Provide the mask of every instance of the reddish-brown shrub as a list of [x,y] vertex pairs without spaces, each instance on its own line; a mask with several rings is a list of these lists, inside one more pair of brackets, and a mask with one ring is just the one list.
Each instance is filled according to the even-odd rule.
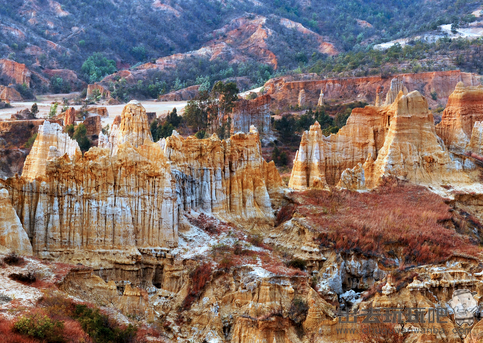
[[36,340],[32,338],[26,337],[15,332],[14,331],[14,326],[13,328],[14,322],[12,321],[8,321],[2,318],[1,320],[0,318],[0,339],[2,343],[38,343],[38,340]]
[[212,267],[211,263],[203,263],[193,270],[190,274],[191,284],[189,292],[187,297],[185,298],[181,307],[184,310],[189,310],[192,304],[201,294],[204,288],[211,277]]
[[294,204],[291,204],[284,206],[278,211],[276,219],[275,226],[278,226],[283,223],[291,219],[296,208]]
[[307,218],[315,229],[319,229],[318,241],[322,246],[334,248],[338,251],[358,251],[367,256],[377,256],[387,260],[397,258],[408,265],[440,262],[457,252],[473,255],[479,253],[479,248],[470,241],[468,237],[459,234],[451,228],[447,228],[443,225],[451,222],[452,215],[449,207],[442,198],[422,187],[403,183],[388,182],[375,191],[364,193],[331,190],[331,192],[313,190],[292,194],[299,204],[296,210]]

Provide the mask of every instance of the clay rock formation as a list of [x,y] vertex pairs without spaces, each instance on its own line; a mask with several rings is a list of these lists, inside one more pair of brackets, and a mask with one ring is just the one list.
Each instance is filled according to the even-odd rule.
[[152,142],[152,137],[147,116],[146,115],[146,111],[142,105],[137,101],[133,100],[126,105],[123,110],[121,116],[121,121],[117,138],[112,152],[115,156],[117,152],[118,146],[124,143],[129,143],[131,146],[136,147],[140,146],[147,140]]
[[399,78],[393,78],[391,81],[390,89],[386,95],[386,100],[384,104],[385,105],[391,105],[397,98],[399,93],[402,92],[404,96],[408,94],[408,90],[404,85],[404,83],[402,79],[398,77]]
[[252,100],[239,99],[236,104],[231,115],[231,130],[232,134],[239,132],[249,132],[252,125],[256,127],[261,136],[273,134],[271,126],[271,115],[270,111],[271,99],[270,95],[264,95]]
[[72,125],[75,123],[76,117],[76,111],[74,107],[71,107],[65,112],[64,117],[64,126]]
[[185,88],[159,96],[157,100],[160,101],[187,101],[195,99],[199,94],[199,85],[196,85]]
[[18,63],[14,61],[6,59],[0,59],[0,75],[5,76],[13,81],[15,81],[11,83],[21,84],[25,84],[29,88],[31,84],[31,73],[28,69],[25,64]]
[[[272,108],[280,108],[298,103],[298,98],[301,90],[305,90],[305,105],[315,107],[322,91],[326,100],[341,103],[353,101],[363,101],[374,104],[379,86],[389,91],[392,82],[391,78],[383,78],[379,76],[337,79],[313,80],[311,73],[295,76],[286,76],[269,80],[264,86],[265,92],[273,98]],[[427,98],[431,106],[435,107],[438,103],[445,104],[458,82],[462,81],[467,85],[480,85],[479,75],[467,73],[456,70],[454,71],[432,72],[412,74],[400,74],[396,77],[403,82],[408,90],[418,90]],[[437,95],[437,101],[433,100],[429,95],[434,91]],[[381,93],[380,101],[384,100]]]
[[111,96],[110,91],[103,86],[97,83],[93,84],[89,84],[87,88],[87,97],[93,97],[95,92],[98,91],[102,98],[110,98]]
[[376,90],[376,95],[375,106],[378,107],[382,106],[383,105],[382,100],[382,95],[384,90],[384,86],[378,86]]
[[0,189],[0,248],[8,249],[22,255],[32,255],[32,247],[26,232],[23,227],[13,207],[7,189]]
[[101,118],[99,115],[94,115],[96,116],[91,116],[86,118],[83,122],[86,128],[86,135],[91,138],[95,136],[98,136],[102,129]]
[[452,161],[448,152],[436,134],[433,117],[429,110],[426,99],[416,90],[404,96],[402,90],[393,106],[394,114],[382,149],[378,152],[376,161],[370,166],[370,158],[365,166],[366,172],[366,181],[371,189],[382,177],[391,175],[404,178],[417,183],[428,184],[440,182],[454,173],[462,169],[461,164]]
[[[2,182],[9,192],[14,206],[25,229],[31,238],[34,254],[48,258],[55,255],[67,260],[97,265],[109,258],[116,260],[123,259],[133,264],[141,257],[139,248],[149,255],[156,254],[158,248],[169,249],[178,245],[178,223],[182,211],[202,210],[236,222],[262,225],[273,222],[274,218],[270,197],[279,193],[282,183],[274,164],[265,162],[261,154],[261,147],[257,130],[253,126],[249,134],[239,133],[225,141],[220,141],[215,135],[203,141],[192,137],[184,139],[175,133],[170,137],[157,143],[152,142],[144,106],[132,101],[124,108],[120,127],[113,126],[110,137],[100,136],[100,144],[82,155],[76,142],[63,132],[59,125],[46,122],[39,129],[39,134],[26,161],[22,177],[9,179]],[[113,258],[115,251],[120,251],[120,257]],[[107,249],[102,255],[98,249]]]
[[81,154],[77,142],[69,138],[68,133],[64,133],[62,127],[56,123],[51,123],[46,121],[39,127],[38,134],[31,151],[26,160],[25,163],[22,175],[23,178],[33,180],[39,177],[46,175],[47,165],[49,160],[53,160],[66,154],[70,157],[72,157],[77,153]]
[[299,93],[298,100],[298,106],[300,107],[304,107],[306,104],[306,97],[305,90],[303,89],[301,89]]
[[258,131],[252,126],[249,134],[237,133],[228,140],[222,141],[214,134],[211,138],[201,140],[191,137],[184,139],[174,131],[172,136],[157,143],[163,147],[166,156],[172,164],[177,182],[176,190],[180,204],[184,210],[199,208],[206,212],[215,214],[225,220],[240,222],[257,219],[262,222],[273,221],[270,196],[279,192],[282,182],[273,162],[267,163],[262,157]]
[[450,151],[459,153],[463,153],[472,135],[472,131],[477,121],[483,121],[483,86],[471,86],[465,87],[461,81],[457,85],[454,91],[449,98],[447,105],[443,113],[441,122],[436,126],[436,131]]
[[322,90],[321,90],[317,104],[317,106],[323,106],[324,104],[324,94]]
[[310,127],[310,131],[304,133],[300,146],[295,158],[289,187],[296,189],[303,189],[307,187],[323,188],[328,185],[339,185],[346,188],[357,189],[375,187],[384,175],[402,177],[415,182],[429,184],[453,177],[462,169],[461,163],[452,161],[448,152],[436,134],[432,115],[428,109],[427,101],[417,90],[406,95],[401,90],[393,105],[381,107],[368,106],[363,109],[354,109],[345,126],[335,135],[328,137],[323,136],[318,123]]
[[21,95],[15,88],[2,86],[0,84],[0,101],[3,101],[9,103],[13,101],[22,101],[23,99]]

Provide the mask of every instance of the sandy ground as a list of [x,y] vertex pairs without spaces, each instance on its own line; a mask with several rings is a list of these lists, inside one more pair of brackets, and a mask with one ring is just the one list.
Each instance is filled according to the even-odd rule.
[[[158,117],[163,117],[175,107],[178,109],[178,113],[186,106],[187,102],[183,101],[177,102],[156,102],[153,100],[147,100],[145,101],[141,101],[142,105],[145,107],[147,112],[156,112]],[[72,93],[70,94],[63,94],[38,96],[37,102],[39,110],[37,117],[41,118],[45,118],[49,112],[50,108],[52,102],[57,101],[62,102],[63,98],[72,99],[78,94],[76,93]],[[31,108],[34,102],[30,101],[31,102],[14,102],[11,104],[13,108],[0,109],[0,119],[7,120],[5,119],[10,119],[11,115],[17,113],[17,112],[26,108]],[[96,105],[91,105],[90,107],[102,106],[107,108],[109,117],[105,118],[102,118],[102,125],[112,124],[113,121],[116,116],[121,114],[125,104],[117,105],[109,105],[100,104]],[[59,104],[58,112],[59,114],[62,106]],[[73,106],[74,108],[78,109],[82,106]]]

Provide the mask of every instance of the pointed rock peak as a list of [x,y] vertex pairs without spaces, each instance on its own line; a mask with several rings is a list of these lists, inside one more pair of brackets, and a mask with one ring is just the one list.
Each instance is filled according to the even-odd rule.
[[461,81],[459,81],[456,86],[455,89],[464,89],[465,87],[464,83]]
[[250,128],[250,133],[254,134],[258,134],[258,129],[253,125],[251,125]]
[[310,126],[310,131],[317,131],[321,129],[321,127],[318,121],[317,122],[316,120],[314,124]]

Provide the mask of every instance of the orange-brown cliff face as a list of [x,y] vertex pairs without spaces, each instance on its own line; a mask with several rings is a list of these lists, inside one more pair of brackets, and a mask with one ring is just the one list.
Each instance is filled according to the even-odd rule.
[[14,101],[22,101],[23,99],[21,95],[15,88],[2,86],[0,84],[0,101],[3,101],[8,103]]
[[470,86],[466,87],[461,81],[457,85],[454,91],[449,98],[447,105],[443,113],[442,119],[436,128],[438,136],[442,138],[445,144],[452,151],[461,153],[465,151],[466,146],[470,141],[473,128],[476,122],[483,121],[483,86]]
[[345,126],[335,135],[324,137],[317,122],[309,131],[304,133],[300,147],[295,159],[289,186],[295,189],[303,189],[307,187],[322,187],[338,184],[347,188],[373,188],[378,184],[383,176],[398,176],[419,183],[429,184],[451,179],[463,168],[460,163],[451,161],[449,154],[436,134],[432,115],[429,111],[426,99],[417,90],[406,95],[401,91],[393,104],[389,106],[378,107],[368,106],[363,109],[354,109]]
[[[267,92],[274,100],[274,106],[281,107],[288,105],[297,103],[301,89],[305,91],[305,105],[314,107],[317,105],[321,90],[326,100],[331,100],[340,102],[361,100],[370,103],[375,103],[375,99],[382,86],[388,92],[390,91],[392,78],[381,78],[381,76],[338,79],[316,80],[306,80],[298,81],[293,79],[295,78],[290,76],[270,80],[264,87]],[[457,83],[461,81],[468,85],[474,85],[479,84],[476,75],[455,70],[457,71],[432,72],[413,74],[401,74],[396,77],[410,90],[419,89],[429,100],[430,105],[434,106],[438,103],[430,98],[431,92],[436,92],[438,101],[444,103],[453,91]]]
[[14,83],[27,85],[27,87],[31,87],[31,73],[28,69],[25,64],[21,64],[14,61],[9,60],[5,59],[0,59],[0,75],[6,76],[6,77],[11,79]]

